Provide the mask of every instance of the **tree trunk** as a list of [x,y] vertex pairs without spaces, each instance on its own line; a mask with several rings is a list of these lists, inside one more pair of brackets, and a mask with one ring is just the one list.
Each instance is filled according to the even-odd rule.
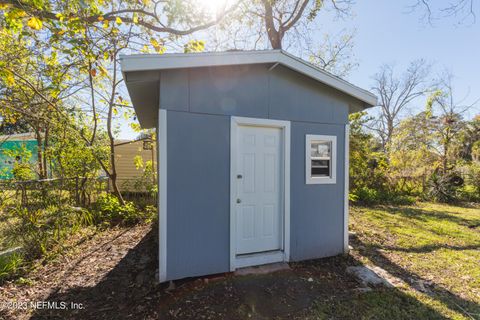
[[113,134],[112,130],[113,112],[115,97],[117,82],[117,60],[116,56],[118,51],[114,50],[115,54],[113,61],[112,91],[110,97],[108,114],[107,121],[107,132],[109,137],[110,147],[110,172],[109,177],[112,182],[112,187],[115,195],[123,206],[125,203],[117,184],[117,173],[116,169],[115,148],[115,143]]
[[273,49],[282,49],[282,43],[283,33],[280,29],[277,31],[275,27],[273,13],[272,5],[271,4],[271,0],[264,0],[263,2],[265,10],[265,25],[269,40]]
[[115,159],[114,142],[114,138],[110,134],[111,131],[109,129],[110,143],[110,155],[111,171],[109,177],[111,181],[114,195],[115,195],[123,206],[125,204],[125,202],[118,187],[117,180],[117,176]]
[[46,178],[48,178],[48,161],[47,150],[49,143],[49,126],[47,125],[45,129],[45,133],[43,147],[43,160],[42,158],[43,163],[43,167],[44,173]]
[[37,159],[38,173],[39,179],[43,179],[47,178],[45,176],[43,164],[43,140],[41,136],[40,130],[37,126],[37,128],[35,128],[35,137],[37,141]]
[[444,151],[443,155],[442,164],[443,173],[446,174],[448,169],[448,155],[449,145],[450,144],[446,143],[444,145]]
[[387,128],[386,137],[385,141],[384,150],[386,154],[389,154],[391,142],[392,140],[394,128],[393,121],[393,119],[387,119]]

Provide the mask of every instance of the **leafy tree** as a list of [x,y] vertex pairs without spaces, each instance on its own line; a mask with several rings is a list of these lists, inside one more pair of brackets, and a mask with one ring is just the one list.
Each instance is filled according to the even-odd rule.
[[398,192],[405,192],[411,194],[422,195],[425,191],[427,187],[427,179],[439,165],[438,156],[434,149],[434,135],[432,125],[426,112],[420,112],[419,114],[405,118],[399,124],[392,139],[389,155],[389,174],[391,182],[396,188]]
[[5,49],[0,51],[0,98],[2,102],[0,113],[3,119],[3,123],[12,126],[19,124],[26,126],[34,133],[38,143],[38,171],[40,178],[47,178],[46,166],[47,160],[43,151],[48,144],[49,137],[48,133],[52,123],[60,115],[65,118],[66,114],[59,107],[59,102],[63,100],[67,93],[65,89],[69,87],[69,78],[68,71],[71,66],[58,63],[56,54],[45,51],[45,47],[33,38],[29,39],[20,34],[6,30],[0,30],[0,46]]
[[[39,144],[47,145],[53,112],[58,120],[69,124],[86,145],[94,149],[97,142],[97,135],[101,125],[105,125],[110,149],[108,160],[94,154],[95,158],[112,181],[114,192],[123,204],[123,200],[116,184],[116,172],[114,150],[115,129],[114,120],[120,113],[133,117],[131,112],[121,110],[129,105],[120,95],[122,79],[119,72],[119,54],[124,50],[150,52],[150,48],[159,53],[165,52],[165,41],[153,33],[162,33],[167,37],[178,37],[207,28],[217,23],[237,7],[226,7],[213,18],[193,1],[133,1],[119,2],[71,1],[67,2],[47,1],[1,1],[0,8],[5,14],[0,20],[0,25],[4,27],[1,37],[10,43],[1,47],[8,48],[24,47],[24,57],[11,50],[12,59],[4,57],[3,61],[10,61],[9,66],[3,65],[1,77],[6,85],[3,94],[11,98],[2,115],[6,117],[13,112],[29,118],[29,124],[36,124],[35,131]],[[91,126],[86,127],[75,122],[79,109],[91,115]],[[185,46],[185,52],[202,51],[205,43],[190,41]],[[38,102],[38,112],[31,112],[32,101]],[[15,67],[27,64],[33,70],[22,70]],[[30,92],[21,92],[22,85],[28,87]],[[70,70],[59,70],[63,65]],[[76,83],[67,83],[70,78]],[[39,165],[47,163],[39,160]],[[35,69],[39,66],[49,67]]]
[[5,10],[5,23],[9,28],[19,30],[26,26],[37,31],[47,27],[53,31],[75,29],[81,31],[82,27],[88,24],[99,28],[111,25],[131,24],[144,30],[176,36],[182,36],[211,27],[220,21],[237,8],[237,4],[217,12],[212,19],[211,14],[192,0],[178,1],[143,0],[139,1],[111,1],[75,0],[71,1],[37,0],[0,0],[0,9]]
[[367,203],[379,201],[379,192],[384,192],[387,185],[386,174],[385,176],[386,164],[385,158],[381,150],[379,145],[372,134],[365,130],[365,125],[370,119],[366,116],[366,112],[360,112],[349,115],[350,129],[350,168],[349,168],[351,200]]
[[2,118],[0,121],[0,135],[8,135],[21,133],[25,133],[29,132],[30,129],[27,122],[25,120],[21,119],[15,120],[13,123],[8,120],[12,120],[10,119],[6,119]]
[[470,121],[465,121],[464,124],[460,130],[457,140],[453,147],[453,151],[456,157],[465,161],[480,161],[480,115],[478,115]]

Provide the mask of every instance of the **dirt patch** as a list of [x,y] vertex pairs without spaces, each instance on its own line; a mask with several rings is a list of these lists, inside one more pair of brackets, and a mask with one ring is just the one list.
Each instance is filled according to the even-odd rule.
[[[60,261],[41,267],[28,277],[33,280],[33,284],[25,285],[9,283],[0,288],[0,301],[32,302],[36,301],[63,302],[68,306],[66,310],[0,310],[0,319],[140,319],[278,319],[303,318],[318,299],[330,300],[333,296],[346,296],[359,286],[354,279],[345,273],[345,267],[356,263],[351,258],[342,256],[301,263],[291,264],[291,269],[262,275],[235,276],[228,274],[202,278],[188,279],[176,282],[177,289],[167,292],[167,284],[158,285],[156,280],[157,258],[156,231],[147,226],[138,226],[130,229],[118,229],[97,235],[80,245],[74,254],[64,257]],[[72,301],[83,308],[78,310],[70,309]]]
[[220,279],[206,281],[199,279],[192,282],[185,283],[173,292],[169,302],[163,303],[159,310],[164,319],[295,319],[303,319],[315,302],[321,299],[331,299],[331,297],[348,294],[358,286],[356,282],[344,272],[346,265],[353,262],[348,258],[338,256],[331,258],[293,264],[291,270],[284,270],[269,274],[259,275],[235,276],[229,275]]
[[[7,302],[27,303],[27,307],[20,309],[0,307],[0,318],[12,319],[45,318],[52,317],[63,318],[68,315],[74,316],[83,313],[88,316],[91,312],[111,306],[117,309],[115,301],[122,296],[122,292],[132,292],[130,285],[135,282],[137,275],[142,274],[137,281],[150,277],[149,281],[154,282],[155,272],[147,272],[155,267],[154,256],[150,253],[155,252],[155,241],[150,226],[143,225],[127,229],[115,229],[100,233],[81,244],[71,253],[54,262],[40,267],[27,277],[33,283],[20,285],[15,283],[8,283],[0,288],[0,301]],[[31,303],[40,301],[65,302],[69,307],[72,302],[80,304],[86,309],[80,310],[55,310],[49,311],[32,309]],[[126,298],[118,300],[121,304]],[[154,246],[148,250],[147,245]]]

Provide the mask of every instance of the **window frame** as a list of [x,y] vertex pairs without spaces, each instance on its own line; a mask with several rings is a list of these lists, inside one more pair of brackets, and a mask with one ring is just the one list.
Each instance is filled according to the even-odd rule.
[[[321,135],[307,134],[305,140],[305,166],[306,170],[305,172],[306,184],[336,184],[337,157],[337,137],[332,135]],[[312,167],[311,166],[311,144],[315,141],[323,141],[327,142],[331,144],[330,167],[330,176],[320,177],[312,177],[311,172]]]

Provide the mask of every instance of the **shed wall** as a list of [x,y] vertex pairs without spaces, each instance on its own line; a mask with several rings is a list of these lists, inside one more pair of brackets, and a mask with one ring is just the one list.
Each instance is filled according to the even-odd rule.
[[[291,121],[291,261],[335,255],[343,251],[344,167],[344,127],[348,119],[349,99],[329,88],[280,66],[268,72],[268,66],[254,65],[255,66],[203,68],[162,72],[160,79],[160,108],[167,109],[168,204],[167,215],[167,280],[229,271],[229,254],[230,148],[230,115],[285,120]],[[337,183],[326,185],[305,185],[305,138],[306,134],[337,135]]]
[[351,98],[325,85],[282,66],[278,66],[269,71],[269,66],[263,65],[247,65],[210,68],[200,68],[163,71],[160,76],[160,108],[170,110],[223,115],[279,119],[283,120],[338,124],[346,124],[348,120],[348,112],[350,105],[357,103]]
[[185,277],[225,272],[229,270],[229,174],[230,167],[229,160],[229,118],[225,116],[197,114],[182,112],[168,111],[167,116],[167,161],[168,165],[167,188],[167,275],[168,279],[176,279]]

